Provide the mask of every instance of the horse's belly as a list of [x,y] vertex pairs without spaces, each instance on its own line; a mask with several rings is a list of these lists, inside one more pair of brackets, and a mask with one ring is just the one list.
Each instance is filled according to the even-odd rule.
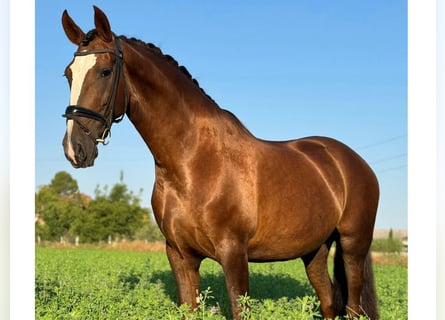
[[297,240],[290,241],[289,239],[282,239],[274,238],[261,242],[252,242],[248,247],[248,259],[253,262],[270,261],[276,261],[289,260],[301,257],[315,250],[325,241],[317,237],[313,239]]
[[323,237],[317,237],[319,236],[308,239],[301,239],[297,240],[283,239],[269,239],[269,241],[259,242],[255,242],[248,246],[248,257],[249,261],[255,262],[279,261],[295,259],[301,257],[310,253],[317,249],[327,240],[329,236]]
[[250,261],[267,261],[286,260],[298,258],[310,253],[319,248],[322,244],[326,242],[335,229],[340,213],[337,214],[333,213],[329,215],[306,214],[298,217],[290,215],[285,215],[277,219],[268,219],[259,223],[257,231],[248,244],[248,255]]

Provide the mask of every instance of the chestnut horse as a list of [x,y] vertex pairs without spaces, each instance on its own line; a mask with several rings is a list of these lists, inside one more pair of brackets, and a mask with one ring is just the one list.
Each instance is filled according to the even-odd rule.
[[[223,269],[234,318],[240,319],[239,295],[249,294],[249,279],[248,262],[282,261],[302,257],[309,280],[319,298],[323,317],[332,319],[339,315],[355,316],[365,314],[374,319],[378,318],[370,252],[379,195],[378,183],[374,173],[361,157],[344,144],[327,137],[309,137],[291,141],[271,142],[255,138],[233,114],[220,108],[199,86],[186,69],[154,45],[114,34],[106,15],[95,6],[95,29],[85,33],[78,27],[65,10],[62,19],[63,28],[69,40],[78,47],[73,60],[64,71],[71,87],[70,105],[66,108],[67,128],[63,141],[65,156],[75,168],[92,166],[98,154],[97,143],[105,143],[113,122],[118,122],[126,114],[141,135],[154,157],[156,178],[152,198],[152,208],[157,222],[166,240],[166,252],[177,283],[180,304],[185,303],[196,309],[200,264],[205,257],[219,262]],[[327,267],[328,251],[334,241],[336,245],[332,282]]]

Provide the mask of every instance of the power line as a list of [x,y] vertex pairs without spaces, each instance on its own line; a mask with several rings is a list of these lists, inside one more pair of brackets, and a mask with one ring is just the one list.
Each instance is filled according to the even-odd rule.
[[408,165],[405,164],[397,166],[384,169],[377,171],[376,172],[377,174],[384,173],[389,171],[393,171],[398,170],[404,168],[408,167],[406,166]]
[[379,142],[374,143],[367,145],[366,145],[356,148],[361,150],[366,149],[377,146],[389,143],[390,142],[391,142],[402,139],[407,137],[407,134],[402,134],[404,135],[395,136]]
[[404,153],[400,154],[393,156],[388,157],[380,159],[379,159],[375,161],[370,162],[370,164],[374,164],[384,162],[391,160],[398,159],[406,156],[407,154],[408,153]]

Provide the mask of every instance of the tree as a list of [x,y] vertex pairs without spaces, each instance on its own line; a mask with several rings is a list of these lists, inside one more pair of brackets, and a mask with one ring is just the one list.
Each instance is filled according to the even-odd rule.
[[81,227],[77,228],[82,241],[94,242],[107,240],[109,236],[116,238],[125,238],[133,241],[136,232],[143,224],[144,217],[149,215],[148,209],[140,207],[140,197],[133,194],[123,182],[123,176],[121,173],[121,181],[113,186],[109,193],[106,186],[101,190],[96,188],[96,198],[90,202]]
[[391,228],[388,235],[388,239],[391,241],[392,241],[394,237],[393,236],[393,229]]
[[41,213],[40,216],[44,223],[36,230],[42,233],[37,235],[46,240],[54,241],[58,241],[61,237],[66,238],[70,238],[75,236],[71,234],[71,228],[74,222],[82,209],[78,205],[73,203],[55,202],[50,202],[46,207]]
[[57,241],[62,237],[69,236],[70,230],[73,222],[81,209],[79,201],[80,197],[78,193],[77,181],[72,178],[67,172],[58,172],[52,180],[50,185],[42,186],[36,194],[35,199],[35,207],[38,218],[36,221],[36,235],[44,240]]
[[[75,181],[67,172],[58,172],[49,184],[40,188],[35,197],[37,219],[36,220],[36,233],[42,240],[57,241],[62,237],[73,242],[76,237],[80,237],[80,242],[94,242],[107,241],[108,237],[132,240],[140,237],[153,229],[157,230],[156,240],[160,238],[160,233],[152,219],[149,209],[141,207],[140,195],[134,195],[123,181],[123,175],[121,171],[120,182],[115,184],[108,193],[108,186],[101,188],[97,187],[95,191],[95,198],[91,200],[88,196],[80,194],[76,179]],[[144,238],[151,241],[153,236]],[[147,230],[142,233],[138,230]]]
[[70,197],[71,198],[78,194],[79,190],[78,185],[76,180],[72,178],[70,174],[64,171],[63,171],[56,173],[55,177],[51,180],[51,184],[50,185],[51,189],[55,192],[60,196]]

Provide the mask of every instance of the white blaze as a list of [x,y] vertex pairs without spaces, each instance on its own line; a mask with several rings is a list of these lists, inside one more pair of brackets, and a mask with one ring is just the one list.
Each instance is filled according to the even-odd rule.
[[68,157],[75,163],[77,163],[75,159],[75,154],[72,146],[71,139],[72,130],[73,124],[74,121],[70,119],[67,122],[67,133],[68,151]]
[[[77,105],[82,87],[87,73],[94,66],[96,62],[96,55],[92,54],[82,56],[76,56],[73,63],[71,64],[70,68],[72,75],[71,91],[70,100],[70,105]],[[71,139],[73,124],[73,120],[67,120],[67,131],[68,153],[68,157],[76,164],[75,153],[72,144]]]

